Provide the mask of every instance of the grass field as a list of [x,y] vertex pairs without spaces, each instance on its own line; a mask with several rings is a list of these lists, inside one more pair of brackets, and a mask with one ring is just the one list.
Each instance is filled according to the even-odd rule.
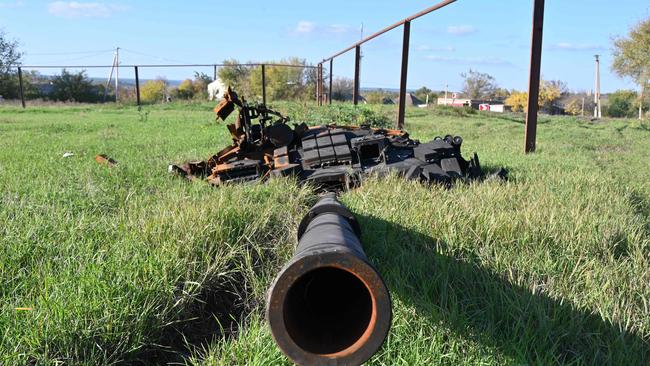
[[[211,155],[229,142],[225,127],[215,125],[210,104],[136,107],[87,106],[0,108],[0,365],[70,365],[184,363],[195,365],[273,365],[289,363],[273,342],[263,317],[266,287],[292,253],[298,221],[317,196],[287,178],[263,184],[214,188],[198,182],[190,183],[167,175],[167,164]],[[633,120],[592,122],[570,118],[540,117],[537,154],[523,155],[523,118],[414,109],[407,112],[407,129],[421,141],[449,133],[463,136],[465,156],[477,150],[483,164],[492,170],[504,165],[511,171],[511,181],[457,186],[450,190],[395,179],[367,181],[360,189],[342,194],[342,199],[360,219],[367,254],[387,282],[394,305],[394,320],[388,339],[369,365],[499,365],[503,364],[642,365],[650,363],[650,126]],[[119,161],[112,169],[95,163],[93,157],[102,152]]]

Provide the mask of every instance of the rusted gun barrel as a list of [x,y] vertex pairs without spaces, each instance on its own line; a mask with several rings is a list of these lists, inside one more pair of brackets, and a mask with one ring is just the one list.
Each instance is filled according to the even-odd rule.
[[267,316],[273,337],[281,350],[298,365],[358,365],[366,361],[380,348],[390,328],[392,313],[389,293],[380,275],[368,261],[360,241],[360,227],[353,214],[337,200],[335,194],[328,194],[319,200],[302,220],[298,230],[298,245],[294,256],[280,272],[270,290],[267,306]]

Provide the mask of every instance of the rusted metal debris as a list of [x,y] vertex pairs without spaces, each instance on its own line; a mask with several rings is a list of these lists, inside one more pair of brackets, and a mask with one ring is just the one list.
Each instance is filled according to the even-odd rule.
[[267,317],[273,337],[282,351],[298,365],[360,365],[371,357],[382,345],[391,326],[392,310],[389,292],[380,275],[367,259],[362,247],[360,226],[352,213],[336,199],[335,194],[330,192],[320,199],[310,210],[301,222],[298,231],[298,245],[293,257],[280,272],[270,289],[267,304]]
[[[430,142],[424,143],[411,139],[406,131],[375,128],[368,126],[309,126],[302,122],[290,127],[288,118],[262,104],[249,104],[229,88],[215,109],[218,119],[224,120],[237,108],[239,113],[235,123],[227,125],[232,137],[233,143],[205,161],[188,161],[181,165],[169,165],[169,171],[191,179],[207,177],[207,181],[214,185],[265,180],[273,176],[296,176],[300,182],[309,182],[324,190],[334,190],[351,188],[360,184],[364,178],[371,174],[385,175],[393,171],[408,179],[449,185],[456,181],[467,181],[485,178],[476,152],[470,160],[465,160],[461,155],[462,138],[458,136],[437,137]],[[508,173],[504,169],[496,174],[504,178]]]
[[104,154],[100,154],[96,156],[95,155],[95,160],[97,163],[111,167],[115,166],[117,163],[117,161],[108,156]]

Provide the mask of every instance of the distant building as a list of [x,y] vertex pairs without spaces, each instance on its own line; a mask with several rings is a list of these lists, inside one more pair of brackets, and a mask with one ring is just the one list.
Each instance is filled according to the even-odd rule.
[[438,98],[437,101],[437,105],[446,105],[456,107],[472,106],[472,99],[462,98],[446,98],[442,97],[444,98]]

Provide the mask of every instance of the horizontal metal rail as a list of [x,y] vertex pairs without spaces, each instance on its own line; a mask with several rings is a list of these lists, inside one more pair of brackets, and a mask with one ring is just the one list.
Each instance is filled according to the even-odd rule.
[[421,11],[396,23],[393,24],[377,32],[370,35],[347,48],[327,58],[323,59],[323,63],[324,62],[328,61],[349,51],[354,49],[358,46],[375,38],[383,34],[404,24],[420,17],[434,11],[446,6],[457,1],[458,0],[446,0],[439,3]]
[[[250,66],[252,67],[265,65],[271,67],[282,67],[305,68],[315,69],[319,66],[305,65],[284,64],[270,63],[247,63],[245,64],[142,64],[138,65],[134,64],[127,64],[129,65],[122,64],[118,66],[121,67],[157,68],[168,67],[213,67],[242,66]],[[10,65],[15,68],[19,67],[35,69],[54,68],[110,68],[115,66],[113,65]]]

